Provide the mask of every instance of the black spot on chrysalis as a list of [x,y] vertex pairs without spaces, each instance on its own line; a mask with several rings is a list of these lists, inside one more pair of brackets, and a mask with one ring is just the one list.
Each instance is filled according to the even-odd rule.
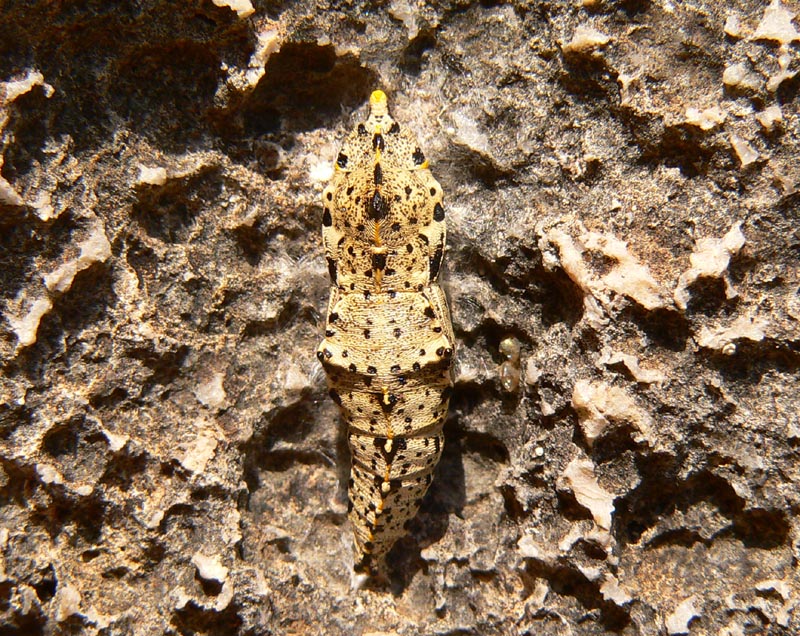
[[386,262],[387,256],[385,253],[378,253],[372,255],[372,265],[373,269],[383,270],[386,266]]
[[383,220],[385,217],[388,210],[388,205],[383,198],[378,190],[375,190],[368,204],[368,215],[370,219],[377,221]]
[[434,282],[438,276],[443,256],[443,246],[440,244],[436,249],[434,253],[430,258],[429,269],[429,281]]

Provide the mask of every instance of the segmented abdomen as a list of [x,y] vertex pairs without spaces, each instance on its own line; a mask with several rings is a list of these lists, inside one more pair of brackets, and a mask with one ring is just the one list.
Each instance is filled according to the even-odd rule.
[[321,358],[329,379],[331,397],[340,407],[347,426],[352,459],[351,479],[349,485],[350,517],[355,533],[357,550],[365,568],[372,567],[370,555],[381,556],[403,535],[407,522],[414,517],[429,485],[443,446],[442,428],[446,416],[452,383],[450,373],[453,344],[436,305],[443,297],[438,285],[432,285],[419,292],[408,292],[370,303],[366,312],[362,297],[344,295],[331,307],[334,319],[328,321],[327,335],[320,348]]

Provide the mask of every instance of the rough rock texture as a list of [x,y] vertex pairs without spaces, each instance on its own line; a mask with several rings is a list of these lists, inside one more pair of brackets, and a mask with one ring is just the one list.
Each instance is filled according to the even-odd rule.
[[[211,2],[8,2],[0,4],[0,634],[481,634],[800,634],[800,398],[800,213],[799,2],[626,0],[539,2]],[[351,533],[345,521],[348,450],[315,357],[328,285],[320,240],[321,194],[340,141],[377,87],[388,92],[396,117],[416,130],[445,192],[450,230],[447,280],[458,342],[458,373],[442,462],[411,533],[391,553],[392,580],[353,589]]]

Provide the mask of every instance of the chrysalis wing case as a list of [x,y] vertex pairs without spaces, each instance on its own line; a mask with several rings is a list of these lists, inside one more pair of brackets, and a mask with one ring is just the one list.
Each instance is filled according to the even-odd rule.
[[453,333],[445,297],[437,281],[445,247],[445,217],[440,186],[433,176],[412,132],[389,116],[386,95],[378,89],[370,96],[371,115],[348,135],[337,158],[334,175],[323,194],[323,241],[331,282],[325,337],[316,353],[326,372],[332,400],[336,402],[348,427],[348,438],[352,457],[349,516],[355,534],[356,570],[374,575],[383,558],[417,512],[442,452],[444,423],[452,387]]

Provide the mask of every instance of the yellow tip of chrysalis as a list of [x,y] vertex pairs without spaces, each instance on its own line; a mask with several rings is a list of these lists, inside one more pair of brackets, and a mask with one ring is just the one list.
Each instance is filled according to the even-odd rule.
[[388,100],[386,94],[381,90],[376,90],[371,93],[370,100],[371,114],[377,116],[386,115],[388,112]]

